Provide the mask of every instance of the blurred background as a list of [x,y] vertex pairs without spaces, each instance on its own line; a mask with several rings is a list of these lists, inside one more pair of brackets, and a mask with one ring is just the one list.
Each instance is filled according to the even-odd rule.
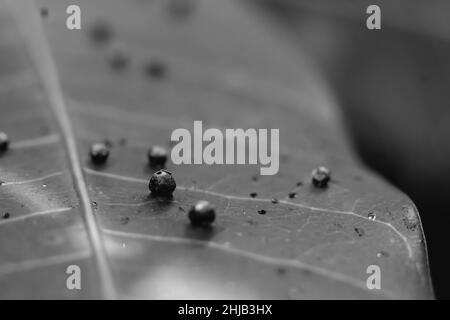
[[[339,100],[343,119],[357,151],[366,164],[380,173],[410,196],[419,208],[427,240],[431,269],[437,298],[450,298],[450,260],[447,255],[449,216],[448,204],[450,172],[450,15],[450,2],[437,0],[428,1],[414,0],[369,1],[361,0],[262,0],[257,2],[258,6],[288,33],[291,41],[297,45],[299,51],[307,53],[326,78]],[[381,30],[367,30],[366,25],[366,9],[371,3],[381,7]]]

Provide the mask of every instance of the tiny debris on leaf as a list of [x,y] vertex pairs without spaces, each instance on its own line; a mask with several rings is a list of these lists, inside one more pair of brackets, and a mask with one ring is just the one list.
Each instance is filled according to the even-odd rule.
[[196,227],[208,227],[212,224],[215,219],[216,214],[214,208],[208,201],[200,200],[189,210],[188,216],[192,225]]
[[297,197],[297,193],[293,191],[291,192],[289,192],[288,197],[292,199]]
[[3,219],[7,219],[10,218],[10,213],[9,212],[5,212],[3,215]]
[[361,237],[365,235],[365,233],[364,229],[356,227],[355,226],[354,230],[359,237]]
[[252,192],[251,194],[250,192],[250,197],[254,198],[257,197],[258,194],[256,192]]
[[275,204],[279,203],[279,200],[276,198],[272,198],[271,201],[271,203]]
[[262,215],[266,214],[266,210],[262,209],[260,210],[258,210],[258,214]]
[[377,257],[380,258],[385,257],[389,257],[389,253],[385,251],[381,251],[377,253]]
[[121,224],[127,224],[130,220],[130,218],[128,217],[122,217],[120,220]]

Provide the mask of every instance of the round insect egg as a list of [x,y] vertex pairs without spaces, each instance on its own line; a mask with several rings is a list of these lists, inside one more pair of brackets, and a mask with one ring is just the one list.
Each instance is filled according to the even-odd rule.
[[91,160],[94,164],[99,165],[103,164],[107,161],[109,154],[109,150],[108,146],[104,143],[95,143],[91,146],[90,150],[90,154]]
[[166,170],[160,170],[154,173],[153,173],[150,179],[149,184],[149,188],[152,194],[156,196],[161,196],[168,197],[172,196],[173,191],[176,189],[176,184],[175,180],[172,175],[172,173]]
[[49,14],[49,11],[47,7],[41,7],[40,10],[40,14],[42,18],[47,18]]
[[209,202],[204,200],[200,200],[191,208],[188,214],[191,224],[196,227],[208,227],[214,222],[216,214],[213,206]]
[[167,160],[167,153],[166,149],[160,146],[154,146],[148,151],[147,155],[150,167],[157,168],[164,168]]
[[315,187],[320,188],[325,188],[327,187],[330,180],[331,179],[330,172],[326,167],[321,166],[313,170],[312,175],[312,182]]
[[2,152],[6,151],[9,147],[9,139],[7,134],[3,132],[0,131],[0,152]]
[[112,39],[114,35],[114,31],[112,27],[107,21],[101,19],[96,21],[90,26],[89,30],[89,34],[93,42],[100,44],[104,44],[108,42]]
[[190,16],[193,12],[195,8],[195,3],[191,0],[170,0],[166,2],[167,4],[167,11],[170,17],[177,20],[184,20]]

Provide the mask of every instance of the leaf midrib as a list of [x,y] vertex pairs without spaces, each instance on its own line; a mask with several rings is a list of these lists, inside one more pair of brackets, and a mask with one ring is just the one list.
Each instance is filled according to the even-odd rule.
[[63,96],[56,68],[53,62],[48,43],[46,38],[38,15],[33,13],[40,12],[30,1],[26,2],[18,1],[6,1],[13,14],[17,25],[25,39],[28,52],[37,70],[46,92],[52,109],[61,132],[67,157],[69,162],[75,190],[79,197],[83,210],[85,223],[92,247],[94,251],[96,263],[99,271],[102,296],[106,299],[115,299],[116,293],[106,252],[101,236],[101,232],[93,211],[87,185],[83,174],[75,138]]

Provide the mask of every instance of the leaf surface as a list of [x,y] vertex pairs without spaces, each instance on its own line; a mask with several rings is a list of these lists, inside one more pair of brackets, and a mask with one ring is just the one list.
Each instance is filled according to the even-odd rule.
[[[68,30],[65,26],[67,1],[38,1],[49,8],[49,17],[43,22],[48,43],[41,32],[36,10],[28,14],[26,7],[2,11],[0,18],[0,126],[12,139],[11,149],[0,158],[0,188],[1,210],[12,215],[0,221],[0,296],[4,298],[188,298],[199,299],[256,298],[294,299],[305,298],[432,298],[424,239],[418,212],[409,198],[360,165],[350,149],[336,114],[337,107],[325,84],[306,59],[284,41],[280,31],[270,26],[247,7],[235,1],[196,1],[193,13],[181,20],[168,14],[165,4],[157,2],[106,0],[80,1],[83,23],[82,31]],[[167,165],[178,182],[172,201],[150,197],[147,185],[152,169],[147,165],[146,152],[153,144],[169,146],[171,131],[182,127],[192,130],[193,120],[202,120],[205,128],[280,128],[280,172],[274,176],[259,176],[259,166],[235,165]],[[107,19],[115,31],[114,38],[130,52],[130,64],[123,70],[116,70],[107,63],[111,48],[93,44],[89,38],[89,26],[99,19]],[[215,204],[218,216],[212,231],[190,227],[186,214],[190,207],[201,198]],[[90,144],[106,139],[112,143],[112,151],[106,167],[95,167],[90,164],[88,152]],[[326,190],[314,189],[310,182],[311,170],[323,164],[332,169],[332,182]],[[143,70],[148,59],[160,59],[169,69],[164,79],[150,79]],[[74,263],[82,269],[82,290],[67,290],[65,269]],[[370,290],[366,288],[367,268],[377,264],[381,270],[381,290]]]

